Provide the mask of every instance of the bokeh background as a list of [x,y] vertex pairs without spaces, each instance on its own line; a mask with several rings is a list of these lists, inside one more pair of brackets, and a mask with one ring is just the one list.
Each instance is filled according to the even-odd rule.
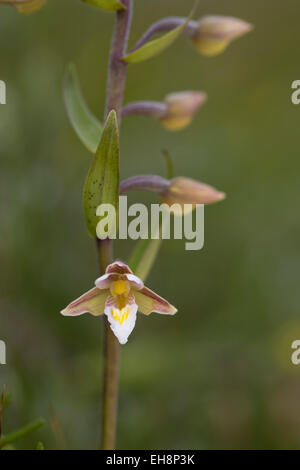
[[[122,352],[118,449],[224,449],[300,448],[300,368],[291,364],[291,342],[300,338],[299,187],[299,130],[300,108],[291,104],[291,82],[299,78],[300,4],[294,0],[226,0],[201,0],[197,14],[220,14],[240,17],[254,24],[256,30],[234,43],[224,54],[214,58],[203,58],[196,53],[187,38],[180,38],[168,51],[156,58],[129,68],[125,102],[140,99],[160,100],[169,92],[190,89],[205,90],[210,97],[189,128],[177,133],[167,133],[158,122],[140,117],[131,117],[123,121],[121,136],[121,163],[122,177],[140,173],[166,174],[161,149],[168,149],[172,156],[176,174],[194,177],[211,184],[228,193],[227,201],[205,208],[205,248],[198,252],[185,252],[183,241],[165,242],[147,284],[177,305],[180,312],[172,319],[153,314],[150,318],[139,316],[136,328]],[[50,0],[38,14],[24,17],[10,7],[1,6],[0,27],[0,78],[7,82],[7,105],[0,107],[0,148],[1,162],[0,185],[1,266],[0,337],[7,345],[7,366],[0,366],[0,385],[7,384],[11,402],[4,415],[4,432],[8,432],[39,416],[44,416],[48,423],[42,430],[19,442],[17,448],[35,448],[37,440],[42,440],[46,448],[92,449],[98,447],[100,424],[102,321],[86,315],[72,320],[59,315],[60,309],[91,286],[98,273],[93,242],[87,235],[82,212],[82,188],[91,157],[76,137],[68,122],[62,100],[61,85],[66,63],[75,61],[86,98],[94,113],[102,117],[105,98],[107,60],[114,15],[101,12],[76,0]],[[163,16],[188,14],[194,0],[135,0],[134,20],[130,40],[131,46],[152,22]],[[129,242],[118,246],[117,254],[126,260],[134,246]],[[131,193],[131,199],[150,202],[152,198],[140,193]]]

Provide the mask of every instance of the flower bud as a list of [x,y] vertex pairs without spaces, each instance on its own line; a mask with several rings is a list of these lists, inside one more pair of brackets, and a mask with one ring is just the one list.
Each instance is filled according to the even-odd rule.
[[190,91],[180,92],[172,93],[166,96],[164,102],[167,107],[167,112],[165,116],[161,120],[162,124],[169,130],[174,130],[174,131],[182,129],[189,125],[194,115],[199,107],[203,105],[207,98],[206,94],[202,92]]
[[[208,204],[217,202],[222,200],[226,197],[225,193],[221,192],[209,185],[189,178],[181,177],[172,178],[169,188],[163,193],[161,198],[163,203],[165,203],[171,206],[175,204],[179,205],[182,209],[183,213],[187,213],[194,209],[196,204]],[[169,210],[175,214],[180,213],[175,206]],[[184,204],[192,205],[190,209],[186,207],[184,209]]]
[[3,3],[8,3],[12,5],[21,13],[26,14],[30,14],[35,12],[39,10],[45,4],[46,0],[25,0],[22,2],[14,2],[13,0],[9,2],[5,2],[5,0],[4,1]]
[[235,39],[247,33],[253,28],[252,25],[242,20],[233,17],[217,16],[206,16],[198,21],[198,28],[192,38],[196,48],[201,54],[208,56],[213,56],[223,52],[230,43]]

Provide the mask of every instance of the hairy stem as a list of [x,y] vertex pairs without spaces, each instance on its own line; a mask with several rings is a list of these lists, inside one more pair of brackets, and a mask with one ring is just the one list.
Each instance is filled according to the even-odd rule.
[[[144,34],[136,44],[130,52],[131,53],[138,49],[151,39],[155,34],[162,32],[167,32],[172,30],[181,25],[186,21],[186,17],[167,17],[157,22],[150,26],[150,27]],[[197,33],[198,24],[196,21],[190,20],[183,30],[183,34],[187,35],[187,36],[191,37]]]
[[[115,449],[115,442],[117,417],[119,377],[120,357],[120,346],[118,341],[111,329],[105,315],[104,318],[104,348],[103,357],[104,359],[103,380],[102,417],[101,450],[111,450]],[[121,59],[125,54],[131,21],[132,9],[132,0],[122,0],[126,10],[119,10],[116,14],[116,21],[110,51],[107,87],[107,92],[105,114],[105,119],[109,112],[114,109],[116,111],[119,127],[125,86],[127,65]],[[97,245],[100,269],[103,274],[107,265],[111,263],[113,259],[112,248],[112,241],[108,239],[103,241],[97,240]]]
[[130,29],[132,10],[132,0],[123,0],[123,4],[128,9],[124,10],[119,10],[116,14],[116,22],[112,40],[109,60],[109,64],[107,84],[107,93],[106,98],[105,119],[109,113],[113,108],[116,112],[118,121],[120,125],[121,112],[126,80],[127,63],[121,60],[126,53],[127,42]]

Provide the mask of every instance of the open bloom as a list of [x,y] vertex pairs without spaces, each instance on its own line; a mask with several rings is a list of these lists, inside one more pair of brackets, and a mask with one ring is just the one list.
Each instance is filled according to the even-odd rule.
[[68,305],[61,313],[65,316],[77,316],[88,312],[95,316],[100,315],[104,313],[107,317],[113,332],[121,344],[125,344],[135,325],[138,310],[146,315],[154,312],[162,314],[172,315],[176,313],[177,309],[161,297],[146,287],[141,279],[134,275],[130,268],[124,263],[120,261],[116,261],[107,267],[105,274],[95,281],[96,287],[90,290]]

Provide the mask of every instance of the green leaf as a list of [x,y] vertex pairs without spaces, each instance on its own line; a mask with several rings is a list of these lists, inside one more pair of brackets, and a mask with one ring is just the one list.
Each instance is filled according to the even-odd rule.
[[35,431],[41,427],[45,424],[45,420],[41,418],[37,420],[18,430],[1,438],[0,441],[0,449],[7,448],[8,445],[22,438]]
[[71,63],[67,68],[63,85],[63,96],[69,119],[75,131],[80,139],[87,149],[94,153],[96,152],[99,143],[102,130],[102,125],[89,109],[86,104],[82,94],[78,77],[75,66]]
[[194,9],[184,23],[171,31],[156,39],[152,40],[145,44],[135,51],[122,58],[128,63],[136,63],[144,61],[153,57],[159,54],[172,45],[177,38],[178,38],[188,22],[189,22],[193,14]]
[[83,195],[85,217],[88,230],[91,236],[96,237],[96,228],[99,221],[100,217],[96,215],[97,207],[101,204],[111,204],[115,209],[118,218],[119,194],[119,140],[117,119],[115,111],[113,109],[108,116],[103,131],[100,142],[86,180],[84,187],[84,197]]
[[126,9],[122,2],[118,0],[81,0],[85,3],[87,3],[96,7],[101,8],[107,10],[124,10]]

